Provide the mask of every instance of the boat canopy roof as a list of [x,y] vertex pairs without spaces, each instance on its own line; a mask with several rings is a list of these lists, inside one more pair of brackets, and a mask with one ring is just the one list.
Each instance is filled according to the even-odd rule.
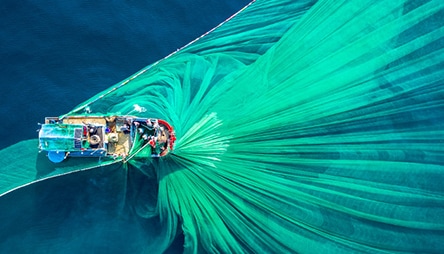
[[39,134],[39,141],[41,150],[54,151],[77,151],[81,150],[82,146],[82,139],[84,131],[84,125],[78,124],[42,124]]

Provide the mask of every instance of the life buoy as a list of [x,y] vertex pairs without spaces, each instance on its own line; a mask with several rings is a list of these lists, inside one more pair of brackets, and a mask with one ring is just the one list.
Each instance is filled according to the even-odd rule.
[[91,145],[95,145],[99,144],[101,140],[99,136],[97,135],[92,135],[90,138],[90,143]]

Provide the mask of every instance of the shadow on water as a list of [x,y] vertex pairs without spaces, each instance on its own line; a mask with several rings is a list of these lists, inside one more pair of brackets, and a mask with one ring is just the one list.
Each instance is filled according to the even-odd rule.
[[[144,234],[149,235],[163,236],[164,232],[163,224],[160,219],[158,208],[158,190],[159,186],[158,173],[157,171],[162,163],[167,163],[168,159],[163,159],[156,158],[143,161],[134,161],[128,165],[126,205],[125,207],[127,212],[140,224]],[[170,246],[162,253],[183,253],[184,237],[179,224],[177,236]],[[155,246],[157,242],[162,242],[163,238],[159,237],[158,239],[153,239],[154,244],[150,243]],[[147,248],[151,251],[155,250],[157,247],[148,247],[151,244],[147,244]]]
[[157,175],[154,167],[152,163],[144,163],[146,164],[141,164],[136,167],[132,165],[129,165],[128,170],[128,176],[127,181],[128,185],[127,190],[127,203],[130,209],[140,216],[144,218],[150,218],[154,217],[158,215],[157,210],[158,186]]

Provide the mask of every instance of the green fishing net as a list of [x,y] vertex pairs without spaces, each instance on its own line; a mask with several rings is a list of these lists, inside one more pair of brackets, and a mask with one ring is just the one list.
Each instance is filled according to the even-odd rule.
[[[438,253],[444,249],[444,120],[444,38],[444,2],[439,0],[421,1],[398,0],[388,1],[349,0],[291,1],[282,0],[264,1],[259,0],[252,3],[214,30],[162,60],[146,67],[138,73],[81,104],[66,115],[85,114],[85,109],[96,115],[132,115],[161,118],[169,122],[175,129],[177,139],[173,153],[154,161],[147,153],[138,154],[123,170],[139,171],[154,183],[151,194],[131,201],[139,217],[158,219],[161,226],[160,235],[162,240],[147,244],[146,252],[166,250],[180,231],[185,235],[185,251],[189,253],[405,253]],[[7,175],[2,182],[2,192],[23,184],[36,176],[19,180]],[[62,167],[65,172],[85,169],[89,166],[76,165],[76,169]]]

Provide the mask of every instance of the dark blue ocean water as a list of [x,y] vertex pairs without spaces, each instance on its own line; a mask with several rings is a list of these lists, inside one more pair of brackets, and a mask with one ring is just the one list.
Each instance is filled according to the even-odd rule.
[[[78,104],[175,50],[217,25],[249,2],[244,0],[214,1],[203,0],[183,1],[172,0],[124,1],[60,1],[30,0],[26,1],[4,0],[0,6],[0,104],[0,116],[2,120],[0,136],[0,150],[22,140],[37,138],[37,123],[43,121],[45,116],[57,116],[67,112]],[[149,237],[155,235],[156,222],[137,218],[128,204],[128,176],[126,170],[115,169],[106,171],[97,170],[79,173],[39,183],[7,195],[0,200],[0,253],[137,253],[143,250],[143,243],[152,241]],[[169,253],[181,253],[183,240],[179,237],[170,249]],[[135,182],[133,192],[137,194],[141,183]],[[128,174],[138,174],[133,171]]]
[[42,122],[45,116],[57,116],[67,112],[78,104],[177,49],[217,25],[249,2],[248,0],[225,1],[205,0],[179,1],[175,0],[119,1],[55,1],[27,0],[23,1],[5,0],[0,6],[0,90],[0,116],[2,120],[0,136],[0,149],[24,139],[36,138],[37,123]]

